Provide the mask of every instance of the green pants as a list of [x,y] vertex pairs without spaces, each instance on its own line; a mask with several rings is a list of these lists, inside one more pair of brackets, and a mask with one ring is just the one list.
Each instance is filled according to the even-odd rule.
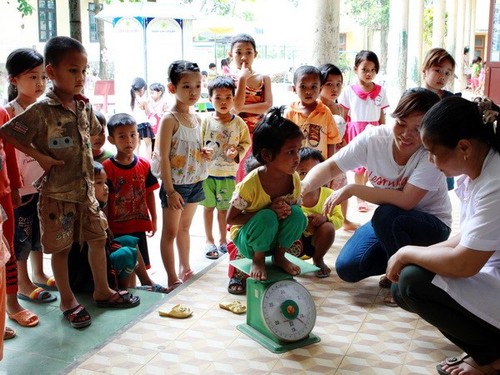
[[256,252],[264,252],[268,255],[272,255],[277,246],[285,248],[289,248],[294,242],[300,238],[307,225],[307,219],[300,207],[294,204],[291,208],[291,213],[285,220],[279,220],[275,212],[270,209],[263,209],[253,216],[240,230],[234,242],[240,252],[245,258],[252,259]]

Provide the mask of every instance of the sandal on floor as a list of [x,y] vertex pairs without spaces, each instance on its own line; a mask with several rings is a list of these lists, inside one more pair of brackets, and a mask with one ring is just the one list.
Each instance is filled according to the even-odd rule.
[[140,304],[140,298],[137,296],[132,295],[132,294],[125,290],[126,291],[118,291],[111,296],[106,300],[95,300],[96,306],[103,308],[115,308],[119,309],[126,308],[131,308],[136,306]]
[[230,294],[237,295],[242,295],[246,294],[246,280],[240,278],[234,277],[232,278],[231,278],[228,285],[227,290]]
[[331,273],[331,269],[327,266],[326,265],[322,267],[319,268],[321,269],[315,272],[315,276],[318,278],[325,278],[329,277]]
[[80,304],[75,307],[67,310],[63,312],[64,317],[66,318],[72,327],[77,329],[86,327],[90,325],[92,319],[90,315],[83,305]]
[[33,327],[39,324],[39,319],[37,315],[30,311],[26,309],[25,309],[13,314],[7,313],[9,319],[16,321],[19,324],[24,327]]
[[219,258],[220,255],[216,245],[212,244],[207,244],[205,247],[205,254],[206,258],[214,260]]
[[53,276],[50,276],[47,280],[47,282],[45,283],[37,283],[35,282],[34,284],[45,289],[46,290],[52,291],[56,291],[58,290],[55,279]]
[[368,212],[369,210],[369,208],[366,202],[362,202],[358,203],[358,211],[364,213]]
[[4,338],[3,336],[4,341],[7,340],[9,340],[15,337],[16,336],[16,332],[13,328],[6,326],[4,332]]
[[146,285],[136,286],[134,289],[160,293],[165,293],[165,294],[169,293],[168,288],[162,286],[162,285],[154,283],[153,285]]
[[159,311],[159,315],[163,317],[168,317],[182,319],[187,318],[191,316],[193,312],[192,311],[189,307],[185,307],[179,304],[177,304],[169,311]]
[[386,306],[391,307],[398,307],[398,305],[394,299],[392,293],[390,292],[384,297],[383,301]]
[[235,314],[242,314],[246,312],[247,310],[246,306],[240,303],[242,302],[238,301],[234,301],[232,302],[221,303],[220,302],[219,307],[223,309],[231,312]]
[[187,271],[180,277],[179,277],[180,279],[183,283],[187,281],[193,276],[195,275],[194,271],[190,270],[188,271]]
[[20,293],[17,293],[17,298],[23,300],[36,303],[48,303],[53,302],[57,300],[57,297],[44,289],[42,287],[38,287],[32,291],[29,295],[25,295]]
[[167,292],[165,293],[169,293],[176,289],[178,287],[182,285],[184,283],[180,280],[178,280],[171,286],[167,287]]
[[448,370],[452,371],[455,367],[445,370],[442,368],[444,365],[451,366],[458,366],[462,363],[465,363],[472,368],[480,372],[485,375],[496,375],[500,374],[500,370],[497,370],[490,366],[491,365],[479,366],[467,353],[462,353],[460,356],[447,358],[441,363],[436,366],[436,369],[440,375],[450,375],[450,372],[446,371]]
[[387,278],[387,276],[386,275],[382,275],[379,280],[379,286],[382,288],[390,288],[392,284],[391,280]]

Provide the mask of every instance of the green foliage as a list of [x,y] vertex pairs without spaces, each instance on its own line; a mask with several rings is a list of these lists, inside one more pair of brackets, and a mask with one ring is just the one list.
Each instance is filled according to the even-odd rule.
[[346,0],[345,4],[347,7],[347,14],[352,15],[357,22],[362,26],[365,26],[371,29],[377,30],[384,29],[388,29],[389,25],[389,0]]
[[[28,0],[17,0],[18,6],[17,5],[17,9],[22,15],[22,17],[30,15],[32,15],[34,9],[32,5],[30,4]],[[11,4],[9,3],[11,2],[7,1],[8,4]]]

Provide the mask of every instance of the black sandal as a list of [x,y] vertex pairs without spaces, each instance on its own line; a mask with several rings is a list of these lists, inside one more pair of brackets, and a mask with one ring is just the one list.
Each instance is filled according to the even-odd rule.
[[230,279],[227,289],[230,294],[237,295],[242,295],[246,294],[246,279],[242,279],[235,277],[234,277]]
[[79,304],[79,305],[71,309],[69,309],[63,312],[64,317],[66,318],[73,328],[83,328],[89,326],[91,323],[91,317],[90,315],[83,305]]

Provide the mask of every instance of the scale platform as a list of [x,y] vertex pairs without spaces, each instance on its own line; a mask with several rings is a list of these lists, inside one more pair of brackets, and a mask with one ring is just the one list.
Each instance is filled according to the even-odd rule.
[[[289,274],[285,272],[280,268],[272,264],[272,257],[266,257],[267,280],[258,281],[251,278],[247,278],[247,318],[246,323],[238,325],[236,328],[273,353],[282,353],[319,342],[320,338],[311,332],[316,320],[316,312],[314,302],[309,292]],[[300,268],[300,274],[310,273],[320,269],[316,266],[289,254],[285,254],[286,258]],[[233,266],[247,274],[251,272],[252,259],[239,259],[230,262]]]

